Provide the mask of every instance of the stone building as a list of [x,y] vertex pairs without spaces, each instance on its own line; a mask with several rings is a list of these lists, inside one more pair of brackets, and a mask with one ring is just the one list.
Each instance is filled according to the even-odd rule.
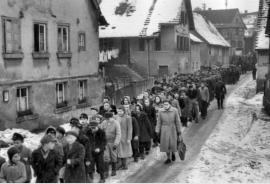
[[107,23],[102,15],[96,0],[6,0],[0,2],[0,13],[1,17],[0,26],[0,43],[3,55],[0,58],[0,93],[4,96],[0,103],[0,120],[1,128],[10,128],[15,127],[29,129],[39,129],[51,124],[57,125],[62,122],[66,122],[72,115],[76,116],[90,106],[101,102],[101,96],[104,91],[104,86],[102,78],[98,75],[98,54],[99,50],[98,25]]
[[230,55],[242,55],[244,52],[244,48],[245,42],[244,44],[245,33],[246,27],[242,19],[239,9],[233,9],[215,10],[210,9],[203,11],[199,11],[200,14],[204,16],[214,24],[214,25],[225,39],[230,43],[231,47]]

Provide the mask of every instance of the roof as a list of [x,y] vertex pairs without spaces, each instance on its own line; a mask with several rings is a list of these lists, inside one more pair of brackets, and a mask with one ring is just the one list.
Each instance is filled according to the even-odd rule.
[[112,65],[105,68],[107,77],[113,81],[117,82],[120,86],[125,83],[136,82],[142,81],[145,79],[137,73],[131,69],[126,65]]
[[[269,37],[270,35],[270,9],[269,7],[268,12],[267,23],[266,28],[266,32],[264,33],[268,34]],[[269,6],[270,6],[270,5],[269,4]]]
[[203,41],[196,36],[194,34],[190,33],[190,37],[191,41],[195,42],[196,43],[203,43]]
[[98,17],[99,25],[108,25],[108,24],[100,9],[99,4],[97,1],[98,0],[90,0],[90,4],[91,2],[93,6],[94,7],[98,14]]
[[[185,2],[186,3],[189,14],[192,14],[191,3],[189,7],[190,0],[131,0],[102,0],[100,6],[103,13],[108,21],[110,25],[106,27],[100,27],[100,38],[117,37],[134,37],[145,36],[149,37],[153,36],[160,31],[160,24],[180,24],[180,16],[182,3]],[[193,21],[189,21],[191,30],[194,26]]]
[[230,45],[223,37],[218,31],[214,25],[208,20],[198,13],[193,13],[195,28],[195,30],[201,38],[209,44],[212,45],[220,46],[225,47],[230,47]]
[[269,37],[268,39],[265,33],[266,33],[267,17],[268,15],[269,7],[266,0],[260,0],[259,5],[259,11],[257,25],[257,31],[256,46],[256,50],[262,50],[269,49]]
[[[240,15],[239,9],[222,9],[218,10],[207,10],[199,11],[197,12],[204,16],[213,23],[213,24],[218,25],[225,27],[228,25],[232,24],[234,19],[237,15],[238,14]],[[244,24],[243,22],[243,26],[245,26]]]

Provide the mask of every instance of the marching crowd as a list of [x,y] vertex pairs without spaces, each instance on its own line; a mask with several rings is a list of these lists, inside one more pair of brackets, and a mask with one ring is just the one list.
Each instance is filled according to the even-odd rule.
[[[203,120],[207,117],[207,111],[210,101],[210,93],[206,83],[203,80],[198,83],[189,81],[185,82],[180,81],[178,77],[169,80],[157,81],[152,89],[144,92],[143,95],[136,98],[123,97],[121,106],[116,107],[107,96],[104,98],[103,105],[99,108],[91,108],[91,114],[81,114],[79,118],[72,118],[70,121],[71,130],[67,131],[61,127],[49,127],[40,141],[40,145],[36,150],[32,151],[24,145],[24,136],[15,132],[12,138],[14,146],[8,149],[7,153],[9,160],[6,162],[0,157],[0,182],[10,183],[19,182],[19,183],[30,182],[32,178],[32,167],[37,183],[79,183],[92,182],[96,171],[100,176],[100,182],[103,183],[109,176],[115,176],[118,170],[128,170],[127,160],[131,158],[135,162],[142,160],[149,154],[152,147],[160,146],[160,151],[167,153],[167,158],[164,164],[170,164],[176,160],[175,152],[177,152],[177,143],[182,140],[181,131],[183,127],[187,127],[189,122],[199,123],[200,119],[199,114]],[[223,109],[223,102],[226,92],[226,88],[222,80],[217,80],[214,91],[218,104],[219,109]]]

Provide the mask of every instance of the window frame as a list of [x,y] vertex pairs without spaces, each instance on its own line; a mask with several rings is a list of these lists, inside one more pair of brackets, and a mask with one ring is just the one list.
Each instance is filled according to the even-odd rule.
[[[2,25],[3,35],[2,33],[3,43],[3,53],[6,54],[15,54],[22,53],[22,44],[21,37],[22,39],[21,32],[21,22],[19,18],[9,17],[5,16],[1,16]],[[8,51],[7,48],[7,44],[6,22],[9,21],[11,22],[11,31],[10,29],[11,35],[11,39],[12,47],[11,51]],[[18,24],[18,32],[15,32],[15,29],[13,27],[15,22],[16,23]],[[15,45],[16,41],[18,45],[18,49],[15,49]],[[15,40],[15,36],[17,33],[18,39],[19,40]]]
[[[67,103],[67,97],[66,99],[67,95],[67,82],[57,82],[56,85],[56,105],[62,104],[63,103]],[[60,103],[60,94],[59,96],[60,92],[60,85],[64,85],[62,87],[62,100]]]
[[[81,30],[78,34],[78,50],[81,51],[86,51],[86,33],[82,31]],[[82,36],[84,36],[84,38],[83,42],[82,42],[81,37]],[[83,44],[85,45],[81,45],[81,43],[85,43]]]
[[[36,53],[48,53],[48,23],[44,21],[34,21],[33,26],[33,39],[34,37],[33,42],[34,42],[33,45],[33,49],[34,47],[33,52]],[[44,50],[40,50],[40,27],[41,25],[44,26],[44,32],[45,30],[44,37],[45,37],[44,40]],[[35,34],[35,25],[38,25],[39,27],[39,33],[38,31],[39,36],[37,37],[39,37],[38,44],[38,50],[36,50],[36,45],[35,41],[36,43]]]
[[[87,96],[87,86],[88,88],[87,84],[87,80],[79,80],[78,83],[78,101],[79,103],[84,102],[86,102]],[[82,84],[82,89],[81,86],[81,82]],[[81,95],[82,92],[82,97]]]
[[[23,112],[31,110],[30,105],[30,95],[29,97],[30,91],[30,87],[24,86],[26,87],[18,87],[16,93],[16,102],[17,104],[16,109],[17,113]],[[25,95],[26,101],[26,105],[25,110],[20,110],[24,108],[21,107],[21,100],[22,90],[25,89],[26,91],[26,97]],[[19,91],[19,97],[18,94],[18,89]]]
[[[71,48],[69,47],[71,47],[70,42],[70,24],[68,24],[58,23],[57,26],[57,52],[60,53],[70,53]],[[68,30],[67,31],[67,40],[65,48],[66,46],[66,50],[63,49],[64,47],[63,48],[64,44],[64,29]],[[59,48],[59,37],[58,30],[61,29],[61,51]]]

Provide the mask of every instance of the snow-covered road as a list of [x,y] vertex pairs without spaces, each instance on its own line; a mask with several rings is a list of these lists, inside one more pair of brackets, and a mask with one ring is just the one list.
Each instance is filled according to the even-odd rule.
[[172,165],[163,165],[164,155],[159,153],[158,150],[148,158],[149,162],[147,162],[136,172],[119,180],[122,182],[151,182],[165,182],[206,183],[213,182],[217,183],[232,182],[269,182],[269,176],[270,157],[268,154],[270,150],[269,142],[270,140],[270,125],[261,120],[252,120],[252,113],[260,114],[262,106],[262,94],[255,95],[256,82],[253,81],[251,76],[244,76],[237,86],[228,86],[230,93],[226,101],[226,107],[224,111],[217,110],[215,102],[210,107],[209,117],[204,121],[196,125],[192,125],[185,134],[184,139],[187,145],[187,159],[183,162],[179,160]]

